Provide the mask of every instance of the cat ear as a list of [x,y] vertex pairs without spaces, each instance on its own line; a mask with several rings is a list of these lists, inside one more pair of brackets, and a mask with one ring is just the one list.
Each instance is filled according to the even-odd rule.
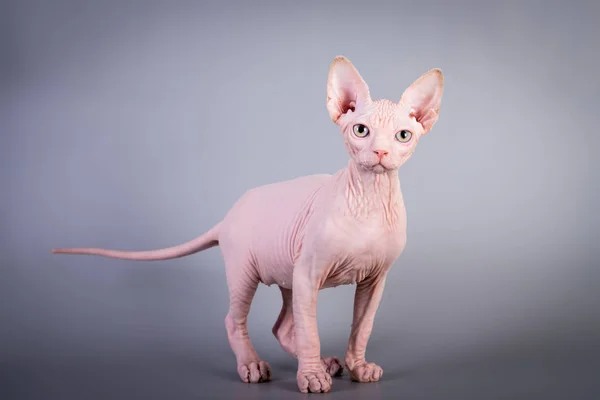
[[410,112],[423,127],[423,135],[429,131],[437,120],[443,93],[444,85],[444,80],[443,75],[440,69],[432,69],[423,75],[407,88],[403,94],[400,101],[406,108],[410,109]]
[[339,56],[334,59],[329,71],[327,87],[327,108],[331,118],[335,123],[339,123],[339,119],[350,110],[354,111],[362,109],[365,105],[371,101],[369,89],[365,82],[356,69],[348,59],[342,56]]

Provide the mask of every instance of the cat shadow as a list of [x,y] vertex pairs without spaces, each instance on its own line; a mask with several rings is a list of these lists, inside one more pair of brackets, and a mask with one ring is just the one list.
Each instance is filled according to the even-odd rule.
[[231,383],[235,382],[239,383],[243,383],[240,378],[236,370],[229,368],[213,368],[207,373],[215,378]]
[[406,369],[395,369],[397,370],[384,369],[384,371],[383,375],[380,380],[380,382],[393,381],[397,381],[405,379],[413,375],[414,371]]

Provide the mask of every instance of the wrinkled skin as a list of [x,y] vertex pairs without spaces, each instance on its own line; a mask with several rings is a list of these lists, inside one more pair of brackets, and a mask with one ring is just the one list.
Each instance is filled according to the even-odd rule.
[[336,357],[322,358],[316,318],[317,296],[319,290],[345,284],[356,284],[353,322],[344,362],[352,380],[360,382],[378,381],[384,372],[381,367],[365,359],[366,348],[389,270],[406,245],[406,214],[398,177],[398,169],[413,153],[420,138],[429,131],[437,119],[443,91],[443,78],[440,70],[434,68],[409,86],[398,102],[371,99],[367,85],[349,60],[341,56],[335,58],[329,72],[327,91],[327,108],[333,121],[340,126],[350,159],[347,167],[332,175],[313,175],[254,188],[240,198],[220,223],[204,234],[188,243],[160,250],[130,252],[92,248],[53,249],[54,253],[91,254],[131,260],[161,260],[189,255],[216,245],[220,246],[225,264],[231,304],[225,322],[229,342],[237,360],[237,370],[242,381],[252,383],[264,382],[271,379],[270,365],[258,356],[248,336],[247,317],[258,283],[279,285],[283,301],[281,312],[272,330],[282,348],[298,360],[297,382],[300,392],[329,392],[332,384],[331,376],[341,375],[344,367]]

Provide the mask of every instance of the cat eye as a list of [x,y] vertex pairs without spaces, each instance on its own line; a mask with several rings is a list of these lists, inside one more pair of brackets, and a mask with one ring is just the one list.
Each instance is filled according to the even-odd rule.
[[395,136],[398,141],[404,143],[408,142],[411,138],[412,137],[412,133],[410,131],[406,130],[402,130],[398,132],[397,132]]
[[357,124],[353,126],[353,131],[356,136],[362,138],[366,137],[369,134],[369,130],[365,125],[361,124]]

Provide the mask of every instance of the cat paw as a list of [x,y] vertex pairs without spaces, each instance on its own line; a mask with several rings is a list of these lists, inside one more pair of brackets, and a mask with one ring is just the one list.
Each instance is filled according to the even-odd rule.
[[331,376],[323,369],[319,370],[313,371],[299,371],[297,375],[297,381],[299,389],[303,393],[326,393],[331,390],[332,380]]
[[331,376],[342,376],[344,368],[340,360],[336,357],[328,357],[321,360],[323,367],[327,373]]
[[356,366],[350,371],[350,376],[353,381],[360,382],[375,382],[379,380],[383,374],[383,371],[381,367],[373,363],[364,363]]
[[266,382],[271,380],[271,372],[270,367],[268,363],[264,361],[258,360],[259,361],[254,361],[247,364],[243,364],[238,366],[238,373],[242,381],[246,383],[259,383]]

